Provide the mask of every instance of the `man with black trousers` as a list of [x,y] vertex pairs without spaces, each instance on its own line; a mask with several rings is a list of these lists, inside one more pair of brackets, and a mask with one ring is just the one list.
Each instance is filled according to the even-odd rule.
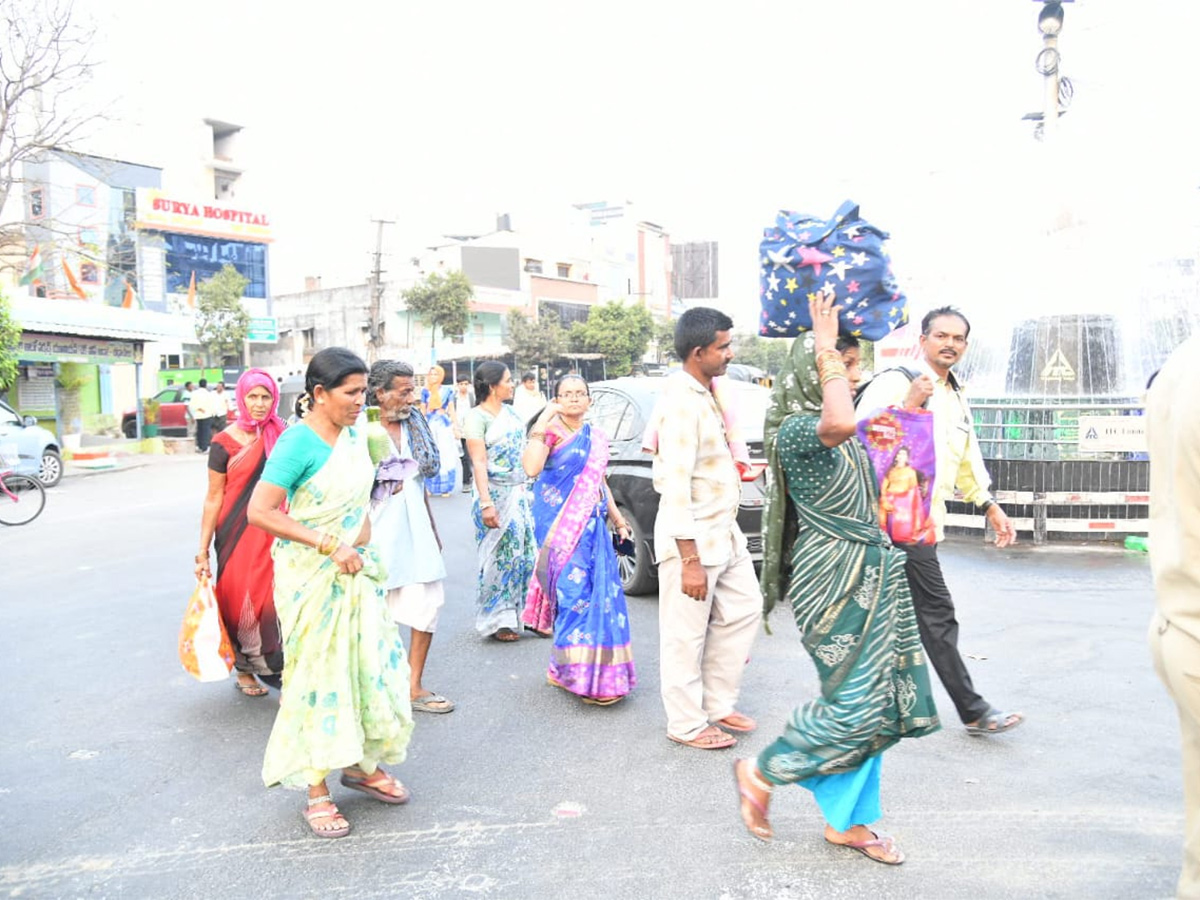
[[[881,372],[868,385],[856,405],[860,422],[885,407],[926,408],[932,411],[936,449],[936,469],[931,497],[931,511],[938,543],[944,539],[945,504],[959,489],[965,502],[981,507],[996,535],[996,547],[1004,548],[1016,541],[1016,529],[989,492],[990,478],[984,465],[969,406],[951,369],[967,350],[970,326],[962,312],[950,306],[930,311],[922,320],[920,373],[916,376],[898,369]],[[1022,713],[1005,712],[992,706],[977,692],[957,646],[959,628],[951,595],[945,583],[935,544],[896,544],[907,553],[906,571],[924,648],[969,734],[983,737],[1000,733],[1022,724]]]

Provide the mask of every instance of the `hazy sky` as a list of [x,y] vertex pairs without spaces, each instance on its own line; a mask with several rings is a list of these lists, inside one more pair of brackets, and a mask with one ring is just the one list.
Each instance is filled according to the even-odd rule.
[[183,118],[214,117],[245,124],[257,194],[278,225],[271,276],[276,293],[299,289],[305,274],[323,275],[325,285],[360,282],[368,266],[372,213],[400,219],[387,244],[396,265],[437,233],[488,229],[496,212],[512,211],[516,228],[538,209],[600,199],[633,201],[640,215],[666,227],[675,240],[720,240],[723,302],[744,322],[756,310],[756,241],[779,207],[831,213],[846,196],[860,202],[864,215],[892,232],[895,269],[939,301],[978,302],[978,272],[1004,263],[1006,246],[1025,247],[1064,204],[1096,226],[1128,226],[1133,245],[1141,223],[1194,217],[1199,142],[1194,93],[1200,82],[1200,5],[1191,0],[1080,0],[1069,4],[1059,50],[1076,95],[1053,158],[1020,116],[1041,107],[1042,84],[1032,64],[1042,42],[1035,25],[1039,4],[1029,0],[710,3],[655,0],[588,2],[344,2],[318,5],[224,0],[195,4],[111,0],[84,5],[101,21],[102,85],[115,96],[125,125],[106,139],[128,159],[154,153],[151,133]]

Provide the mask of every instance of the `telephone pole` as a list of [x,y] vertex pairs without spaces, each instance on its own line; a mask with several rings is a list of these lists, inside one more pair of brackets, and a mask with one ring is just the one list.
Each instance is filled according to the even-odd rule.
[[372,219],[377,228],[373,265],[368,284],[369,296],[369,325],[367,345],[367,363],[372,364],[378,361],[380,348],[383,343],[383,324],[381,320],[381,304],[384,288],[381,276],[384,271],[381,267],[383,227],[387,224],[395,224],[394,220]]

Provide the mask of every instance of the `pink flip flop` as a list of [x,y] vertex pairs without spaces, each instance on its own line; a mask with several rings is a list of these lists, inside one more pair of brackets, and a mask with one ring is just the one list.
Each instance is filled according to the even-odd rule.
[[748,832],[754,837],[764,842],[769,842],[773,837],[773,830],[770,825],[766,808],[760,802],[742,783],[740,766],[743,760],[738,759],[733,762],[733,774],[741,802],[749,803],[762,819],[763,825],[759,826],[753,826],[746,822],[744,811],[742,817]]
[[[384,803],[397,805],[407,803],[410,798],[410,793],[401,782],[381,769],[377,769],[372,775],[359,777],[348,775],[344,771],[339,781],[345,787],[362,792]],[[389,783],[399,786],[402,792],[398,794],[391,794],[379,789],[379,785]]]
[[[896,846],[892,837],[888,836],[881,837],[872,831],[875,838],[863,841],[841,842],[831,841],[826,837],[827,842],[835,846],[842,847],[857,851],[872,861],[886,865],[901,865],[905,860],[905,856]],[[891,860],[872,855],[869,850],[875,847],[882,849],[887,854],[897,857]]]

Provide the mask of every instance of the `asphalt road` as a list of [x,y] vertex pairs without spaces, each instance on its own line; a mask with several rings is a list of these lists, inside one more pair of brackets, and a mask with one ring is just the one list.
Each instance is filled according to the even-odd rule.
[[742,708],[762,725],[734,751],[702,752],[667,742],[658,694],[656,598],[629,600],[640,683],[629,701],[611,708],[585,707],[543,683],[548,643],[530,638],[511,646],[481,640],[473,633],[473,541],[465,495],[433,501],[448,546],[448,601],[427,669],[426,685],[459,703],[450,716],[420,715],[409,758],[397,771],[415,795],[406,807],[388,807],[335,786],[335,797],[355,828],[348,839],[324,842],[308,836],[297,793],[263,789],[259,772],[275,701],[241,697],[226,683],[200,685],[183,672],[176,658],[177,629],[188,594],[204,479],[203,459],[181,456],[136,469],[63,480],[39,520],[22,528],[0,528],[0,679],[0,897],[210,898],[214,897],[789,898],[1144,898],[1170,896],[1178,870],[1182,810],[1176,721],[1149,662],[1144,636],[1153,600],[1145,558],[1118,551],[1017,548],[1001,552],[968,540],[947,544],[942,555],[964,627],[961,645],[979,688],[995,704],[1024,710],[1028,723],[994,740],[967,737],[938,686],[944,731],[894,748],[885,758],[883,830],[895,835],[909,862],[893,869],[823,844],[817,808],[803,789],[777,791],[771,812],[777,840],[763,846],[742,830],[730,770],[734,756],[756,753],[776,735],[790,709],[818,688],[786,611],[773,615],[774,634],[759,637],[744,683]]

